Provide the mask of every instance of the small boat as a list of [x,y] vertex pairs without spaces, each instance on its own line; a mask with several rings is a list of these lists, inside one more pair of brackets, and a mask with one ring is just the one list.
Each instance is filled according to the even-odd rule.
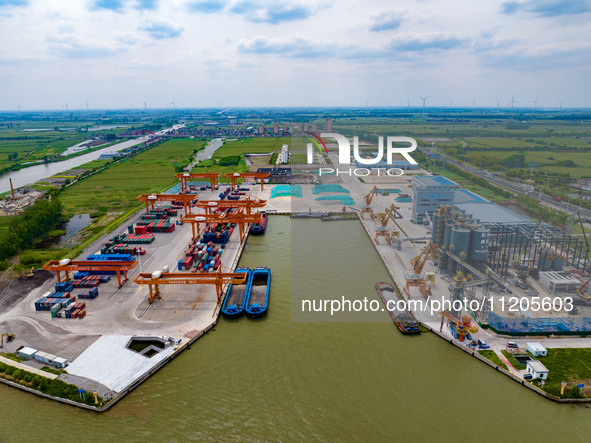
[[268,215],[266,212],[262,212],[262,222],[260,223],[255,223],[251,225],[250,232],[252,234],[259,235],[264,233],[266,228]]
[[246,315],[252,317],[259,317],[265,314],[268,308],[271,274],[271,269],[264,267],[253,268],[252,273],[250,290],[246,304]]
[[420,330],[418,325],[406,308],[401,310],[399,305],[397,302],[404,299],[400,298],[394,288],[390,283],[380,282],[376,284],[376,290],[382,300],[392,319],[402,333],[410,335],[413,334],[420,334]]
[[252,282],[252,271],[248,268],[240,267],[235,269],[235,273],[243,272],[247,274],[246,281],[242,284],[230,284],[227,290],[225,299],[221,309],[222,314],[228,318],[236,318],[243,314],[250,291],[250,287]]

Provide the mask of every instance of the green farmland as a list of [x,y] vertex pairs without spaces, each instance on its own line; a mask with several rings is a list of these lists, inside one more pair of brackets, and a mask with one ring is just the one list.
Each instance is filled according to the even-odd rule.
[[181,139],[166,142],[134,157],[125,160],[104,170],[69,187],[60,194],[60,199],[64,206],[64,212],[70,214],[118,212],[127,211],[140,204],[135,200],[138,195],[159,192],[175,184],[178,180],[174,178],[177,168],[185,165],[195,149],[199,149],[204,145],[203,141],[188,139]]

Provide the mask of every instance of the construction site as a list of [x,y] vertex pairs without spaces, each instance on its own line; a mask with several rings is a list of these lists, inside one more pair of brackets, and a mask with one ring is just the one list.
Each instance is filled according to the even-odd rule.
[[[287,214],[299,218],[321,218],[329,223],[358,218],[387,269],[402,301],[415,301],[408,310],[420,324],[463,348],[505,350],[508,336],[514,337],[518,349],[525,349],[530,334],[545,347],[577,347],[579,336],[591,331],[590,263],[588,241],[566,234],[541,221],[530,221],[459,186],[450,180],[415,169],[397,177],[367,173],[361,181],[355,174],[319,174],[314,184],[294,183],[269,184],[270,171],[226,174],[231,183],[220,185],[220,174],[177,173],[178,184],[165,193],[136,197],[145,207],[114,232],[96,241],[81,256],[45,264],[42,269],[54,276],[0,315],[0,325],[7,338],[3,351],[17,353],[28,361],[18,365],[34,370],[46,364],[68,369],[59,378],[97,395],[96,409],[103,410],[138,385],[215,325],[229,286],[245,284],[246,274],[235,270],[252,228],[266,225],[266,215]],[[338,165],[337,153],[331,151],[325,159],[328,164]],[[513,368],[512,375],[526,378],[526,371]],[[302,172],[292,167],[289,174],[296,177]],[[303,173],[313,174],[308,166]]]

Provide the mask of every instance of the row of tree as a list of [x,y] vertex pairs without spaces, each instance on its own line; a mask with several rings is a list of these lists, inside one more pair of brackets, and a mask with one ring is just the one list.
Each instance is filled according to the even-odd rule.
[[14,218],[9,227],[0,238],[0,260],[6,259],[14,255],[18,252],[28,247],[37,239],[41,238],[50,231],[54,229],[61,216],[62,207],[60,203],[56,198],[51,200],[40,200],[34,205],[26,209],[21,215]]

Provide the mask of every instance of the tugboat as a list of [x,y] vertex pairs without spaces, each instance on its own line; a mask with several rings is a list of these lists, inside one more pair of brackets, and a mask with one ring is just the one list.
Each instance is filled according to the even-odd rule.
[[251,226],[250,231],[251,234],[258,235],[264,234],[266,228],[268,215],[266,212],[262,212],[262,222],[260,223],[255,223]]
[[420,330],[418,325],[410,313],[406,309],[400,310],[396,306],[398,301],[401,300],[394,288],[390,283],[382,282],[378,282],[375,287],[377,291],[392,319],[402,334],[413,335],[420,334]]
[[247,274],[246,281],[242,284],[230,284],[228,288],[227,292],[221,311],[224,316],[228,318],[236,318],[243,314],[245,309],[246,303],[248,299],[252,282],[252,271],[248,268],[240,267],[235,270],[236,273],[241,273],[243,272]]
[[271,272],[269,268],[263,267],[258,267],[253,269],[252,273],[250,289],[245,309],[246,315],[253,318],[263,316],[267,311],[269,299]]

